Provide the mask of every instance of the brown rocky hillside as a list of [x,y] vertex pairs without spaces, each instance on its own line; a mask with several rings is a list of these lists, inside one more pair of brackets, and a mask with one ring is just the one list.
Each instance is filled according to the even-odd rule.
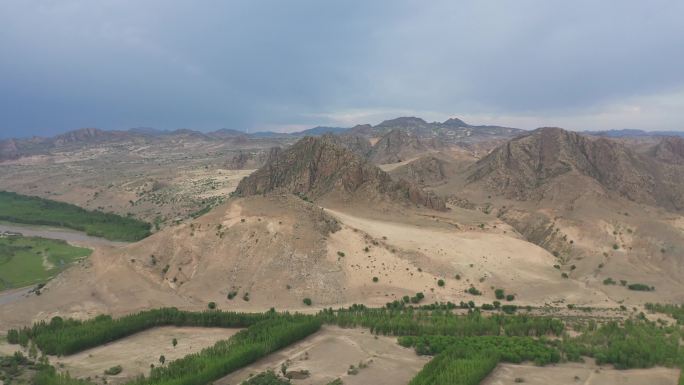
[[472,166],[467,177],[469,183],[483,183],[487,189],[511,198],[520,200],[541,199],[561,177],[568,183],[568,178],[579,177],[570,181],[573,188],[580,192],[587,185],[582,177],[589,178],[594,181],[607,192],[613,192],[636,202],[676,209],[684,208],[684,189],[682,168],[669,166],[650,157],[637,153],[620,143],[606,138],[594,138],[557,128],[540,128],[526,135],[511,140],[496,149]]
[[313,200],[325,197],[346,200],[385,201],[410,203],[438,210],[446,210],[444,200],[431,193],[424,191],[416,185],[405,180],[395,181],[386,173],[346,148],[334,143],[326,138],[306,137],[272,159],[268,163],[240,182],[235,192],[239,196],[259,195],[274,192],[284,192],[296,194]]

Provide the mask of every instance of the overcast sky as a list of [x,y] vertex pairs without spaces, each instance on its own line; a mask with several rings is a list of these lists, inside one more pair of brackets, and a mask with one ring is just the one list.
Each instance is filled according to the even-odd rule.
[[0,136],[48,135],[83,127],[126,129],[132,127],[262,130],[290,130],[321,125],[348,126],[360,123],[377,123],[386,118],[411,115],[439,121],[456,116],[474,124],[494,123],[524,128],[552,125],[578,130],[623,128],[684,130],[684,0],[631,0],[571,1],[537,0],[407,1],[187,0],[1,0],[0,5]]

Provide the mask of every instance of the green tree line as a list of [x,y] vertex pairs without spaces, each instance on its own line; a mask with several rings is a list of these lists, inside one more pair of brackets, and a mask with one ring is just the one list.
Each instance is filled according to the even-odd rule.
[[[246,366],[267,355],[292,343],[302,339],[320,329],[321,321],[314,316],[281,314],[252,324],[246,329],[239,332],[227,340],[219,341],[214,345],[199,352],[171,362],[164,366],[152,368],[149,377],[140,377],[127,383],[127,385],[206,385],[236,370]],[[45,367],[34,379],[34,385],[93,385],[86,381],[75,379],[66,374],[57,373],[52,367]]]
[[101,237],[116,241],[137,241],[150,235],[150,224],[133,218],[120,216],[112,213],[106,213],[99,211],[92,211],[70,204],[36,197],[17,194],[13,192],[0,191],[0,220],[18,223],[63,227],[85,232],[89,235]]

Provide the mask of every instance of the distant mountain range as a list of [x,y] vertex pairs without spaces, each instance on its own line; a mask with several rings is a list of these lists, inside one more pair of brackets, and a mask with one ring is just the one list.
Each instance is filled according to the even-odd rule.
[[675,136],[684,137],[684,131],[647,131],[635,129],[622,129],[620,130],[589,131],[583,131],[582,133],[589,135],[598,136],[618,138],[629,137],[637,137],[660,136]]

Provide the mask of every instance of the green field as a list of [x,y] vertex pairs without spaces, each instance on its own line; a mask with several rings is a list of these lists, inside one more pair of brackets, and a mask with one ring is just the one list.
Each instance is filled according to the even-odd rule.
[[90,211],[74,205],[35,197],[22,195],[11,192],[0,191],[0,220],[17,223],[63,227],[85,232],[89,235],[100,237],[115,241],[137,241],[150,235],[150,224],[136,219],[98,211]]
[[13,237],[0,238],[0,290],[23,287],[45,282],[59,273],[80,258],[90,255],[91,250],[70,245],[64,241],[32,237]]

